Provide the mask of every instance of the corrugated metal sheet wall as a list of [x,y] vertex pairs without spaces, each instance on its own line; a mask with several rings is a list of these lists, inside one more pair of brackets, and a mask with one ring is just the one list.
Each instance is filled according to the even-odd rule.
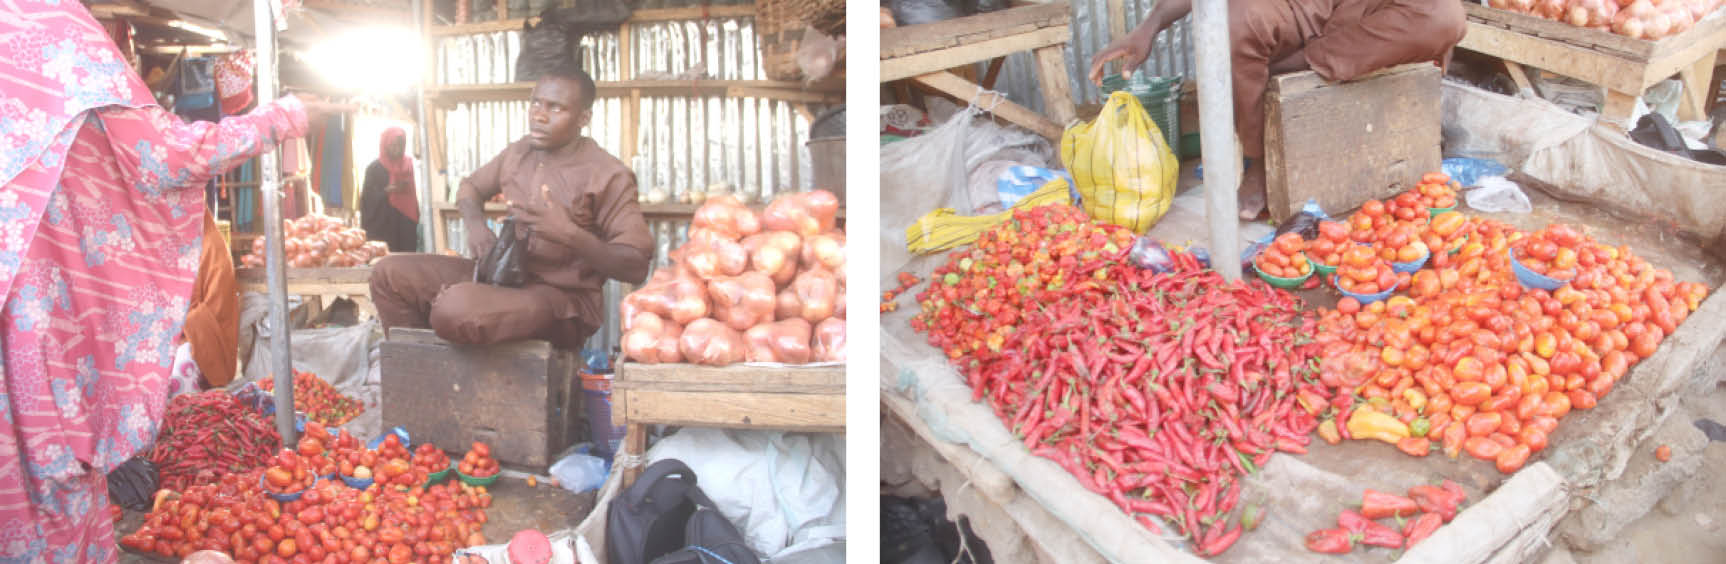
[[[803,141],[808,138],[810,123],[788,103],[763,98],[707,96],[643,96],[634,158],[628,163],[635,171],[643,198],[656,189],[664,190],[670,201],[683,201],[686,195],[720,183],[731,184],[748,200],[765,201],[779,193],[811,189],[813,175],[810,155]],[[711,20],[630,24],[632,76],[621,76],[619,34],[607,33],[582,39],[584,67],[599,81],[703,77],[724,80],[761,80],[760,49],[751,18],[724,18]],[[465,102],[444,109],[447,176],[452,180],[446,200],[453,200],[455,184],[527,131],[527,102]],[[438,42],[438,84],[488,84],[513,82],[513,63],[522,43],[518,31],[449,37]],[[610,97],[596,100],[593,119],[584,133],[614,155],[622,155],[624,98]],[[608,321],[589,343],[589,348],[617,349],[620,330],[615,313],[629,286],[610,281],[604,290]],[[687,220],[652,220],[649,225],[656,242],[655,268],[668,264],[667,254],[687,240]],[[451,248],[462,249],[459,219],[450,224]]]
[[[1104,0],[1072,0],[1072,37],[1066,53],[1072,92],[1076,103],[1099,103],[1102,98],[1101,91],[1087,79],[1091,57],[1109,43],[1108,1]],[[1194,67],[1191,36],[1191,17],[1181,19],[1158,35],[1155,46],[1140,71],[1156,76],[1190,76]],[[1043,110],[1034,59],[1026,52],[1008,57],[996,84],[997,90],[1005,93],[1013,100],[1038,111]],[[1130,30],[1145,18],[1153,4],[1154,0],[1124,0],[1127,22],[1124,29]]]

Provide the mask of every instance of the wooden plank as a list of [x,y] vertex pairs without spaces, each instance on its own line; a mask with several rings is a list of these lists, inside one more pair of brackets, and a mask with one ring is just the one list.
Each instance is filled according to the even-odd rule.
[[1070,91],[1070,85],[1066,70],[1064,44],[1035,49],[1034,54],[1038,64],[1038,76],[1043,97],[1045,113],[1057,123],[1065,126],[1075,119],[1075,109]]
[[1123,0],[1108,0],[1107,7],[1107,11],[1109,19],[1110,40],[1118,40],[1123,37],[1128,33],[1128,23]]
[[1359,81],[1328,84],[1311,71],[1274,77],[1267,93],[1266,147],[1267,195],[1271,216],[1280,220],[1294,215],[1308,199],[1317,199],[1325,210],[1350,210],[1369,199],[1388,197],[1415,185],[1422,174],[1439,169],[1442,111],[1439,68],[1427,63],[1397,66]]
[[1713,21],[1701,24],[1679,36],[1663,40],[1653,59],[1647,64],[1642,80],[1644,89],[1679,73],[1705,57],[1710,57],[1726,45],[1726,17],[1720,17]]
[[942,71],[963,65],[1015,53],[1066,43],[1070,38],[1070,29],[1064,25],[1054,27],[1045,27],[1021,33],[961,44],[946,48],[882,59],[880,70],[880,81],[885,82]]
[[[1054,27],[1066,27],[1071,18],[1069,4],[1065,2],[1016,8],[932,23],[897,27],[880,30],[881,59],[885,61],[923,53],[946,50],[955,47],[1014,36]],[[946,68],[983,59],[973,59],[957,61]],[[1025,47],[1012,52],[1030,49]],[[882,81],[891,80],[883,76]]]
[[1052,140],[1059,140],[1063,130],[1062,126],[1046,117],[1007,99],[999,93],[987,92],[979,96],[976,85],[966,81],[949,72],[942,71],[915,77],[917,82],[963,100],[973,100],[979,107],[992,108],[991,112],[1010,122],[1021,126]]
[[730,387],[733,391],[746,392],[765,386],[815,388],[843,387],[845,382],[845,368],[841,366],[798,368],[773,368],[736,365],[719,367],[684,364],[647,364],[624,362],[617,366],[614,384],[639,383],[650,383],[674,385],[697,384],[712,384]]
[[1463,2],[1466,14],[1472,20],[1497,24],[1497,27],[1580,46],[1593,46],[1603,50],[1623,55],[1634,60],[1647,61],[1654,56],[1657,44],[1651,41],[1636,39],[1586,28],[1579,28],[1564,22],[1549,20],[1528,15],[1484,6],[1469,2]]
[[544,343],[462,347],[429,340],[422,330],[398,329],[380,346],[381,414],[385,427],[402,426],[410,430],[416,440],[450,446],[467,444],[478,439],[492,445],[493,455],[505,463],[543,470],[561,450],[573,443],[580,433],[579,418],[569,418],[568,411],[580,409],[580,387],[576,379],[581,361],[571,353],[551,350]]
[[1606,97],[1599,119],[1617,125],[1620,131],[1627,131],[1630,127],[1629,120],[1634,111],[1637,94],[1626,93],[1608,89]]
[[1518,87],[1518,92],[1531,96],[1537,95],[1533,88],[1525,70],[1521,65],[1515,62],[1506,60],[1502,61],[1506,67],[1507,73]]
[[1716,50],[1710,50],[1707,54],[1680,73],[1684,86],[1678,117],[1683,120],[1706,120],[1709,103],[1708,97],[1713,86],[1712,78],[1715,72]]
[[1470,21],[1468,31],[1458,46],[1470,50],[1582,80],[1614,90],[1639,93],[1643,87],[1643,64],[1581,47],[1547,40],[1489,25]]
[[621,392],[628,396],[626,417],[631,424],[647,423],[688,426],[820,432],[844,432],[845,399],[843,394],[765,394],[706,392],[686,392],[626,389]]
[[[638,93],[654,96],[729,96],[737,89],[749,89],[753,95],[771,99],[806,101],[812,96],[820,96],[814,101],[843,100],[843,81],[827,80],[810,85],[793,81],[743,80],[625,80],[596,82],[596,95],[602,98],[633,96]],[[426,87],[427,96],[437,103],[445,104],[476,101],[525,100],[530,96],[535,85],[532,81],[500,84],[439,85]]]
[[[290,268],[287,272],[288,293],[296,295],[319,295],[328,294],[351,295],[369,295],[369,287],[370,267],[352,267],[350,268]],[[264,268],[236,268],[236,276],[241,292],[255,291],[260,292],[268,291]]]
[[[699,20],[705,17],[716,18],[732,18],[753,17],[756,9],[752,3],[741,5],[709,5],[704,8],[700,6],[664,9],[649,9],[635,10],[627,23],[642,23],[666,21]],[[430,29],[430,35],[438,36],[464,35],[523,29],[524,24],[529,18],[513,18],[509,19],[451,25],[435,26]],[[538,20],[537,16],[530,19]]]

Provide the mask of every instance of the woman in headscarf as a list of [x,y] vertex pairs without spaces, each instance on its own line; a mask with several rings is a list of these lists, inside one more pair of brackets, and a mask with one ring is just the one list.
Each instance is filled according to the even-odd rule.
[[327,104],[287,97],[219,122],[185,123],[158,105],[102,27],[79,2],[0,2],[0,125],[0,345],[0,562],[112,562],[118,559],[106,492],[106,474],[151,444],[163,413],[174,339],[181,332],[198,267],[205,208],[202,186],[209,178],[306,131],[308,116],[335,109]]
[[412,169],[412,160],[405,155],[406,133],[401,127],[391,127],[382,134],[378,159],[369,165],[366,171],[362,191],[362,226],[369,240],[385,242],[393,253],[410,253],[418,251],[418,230],[419,210]]

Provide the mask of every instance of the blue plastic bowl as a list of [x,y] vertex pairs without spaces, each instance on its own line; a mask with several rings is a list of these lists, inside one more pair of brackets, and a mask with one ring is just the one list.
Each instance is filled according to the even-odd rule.
[[341,478],[344,483],[350,487],[357,490],[364,490],[370,487],[375,481],[374,479],[368,478],[363,479],[342,475]]
[[266,489],[266,484],[264,475],[260,474],[259,483],[260,489],[264,491],[272,498],[279,502],[285,503],[299,500],[305,491],[316,487],[322,480],[321,476],[314,478],[314,482],[310,488],[289,494],[277,494]]
[[1393,270],[1398,273],[1412,273],[1416,272],[1422,268],[1430,258],[1431,254],[1429,250],[1418,259],[1414,261],[1400,263],[1396,262],[1392,262]]
[[1358,294],[1342,290],[1338,284],[1339,275],[1332,274],[1331,283],[1334,287],[1345,296],[1354,298],[1363,305],[1368,304],[1386,299],[1391,296],[1400,285],[1400,282],[1395,286],[1390,289],[1374,294]]
[[388,432],[372,439],[368,444],[368,448],[372,450],[376,450],[380,447],[386,436],[390,433],[394,433],[398,438],[404,448],[409,449],[410,453],[412,447],[408,432],[400,427],[396,427]]
[[1523,266],[1512,249],[1507,249],[1507,256],[1512,260],[1513,270],[1520,284],[1524,287],[1530,289],[1555,290],[1567,284],[1570,280],[1562,280],[1539,274]]

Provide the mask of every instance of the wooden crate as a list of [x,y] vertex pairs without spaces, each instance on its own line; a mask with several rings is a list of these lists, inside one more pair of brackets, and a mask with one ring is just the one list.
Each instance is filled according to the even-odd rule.
[[1269,214],[1279,221],[1296,214],[1309,198],[1317,199],[1325,211],[1335,214],[1354,208],[1368,199],[1385,198],[1415,186],[1423,173],[1440,171],[1442,107],[1440,70],[1432,64],[1410,64],[1383,70],[1354,81],[1330,84],[1312,71],[1273,76],[1266,94],[1265,158]]
[[579,372],[583,365],[577,354],[556,350],[548,342],[533,340],[489,346],[458,346],[439,339],[429,330],[396,328],[390,331],[389,339],[380,345],[383,427],[401,426],[408,430],[414,444],[429,441],[455,453],[465,452],[473,441],[486,441],[499,462],[543,472],[559,453],[585,435]]

